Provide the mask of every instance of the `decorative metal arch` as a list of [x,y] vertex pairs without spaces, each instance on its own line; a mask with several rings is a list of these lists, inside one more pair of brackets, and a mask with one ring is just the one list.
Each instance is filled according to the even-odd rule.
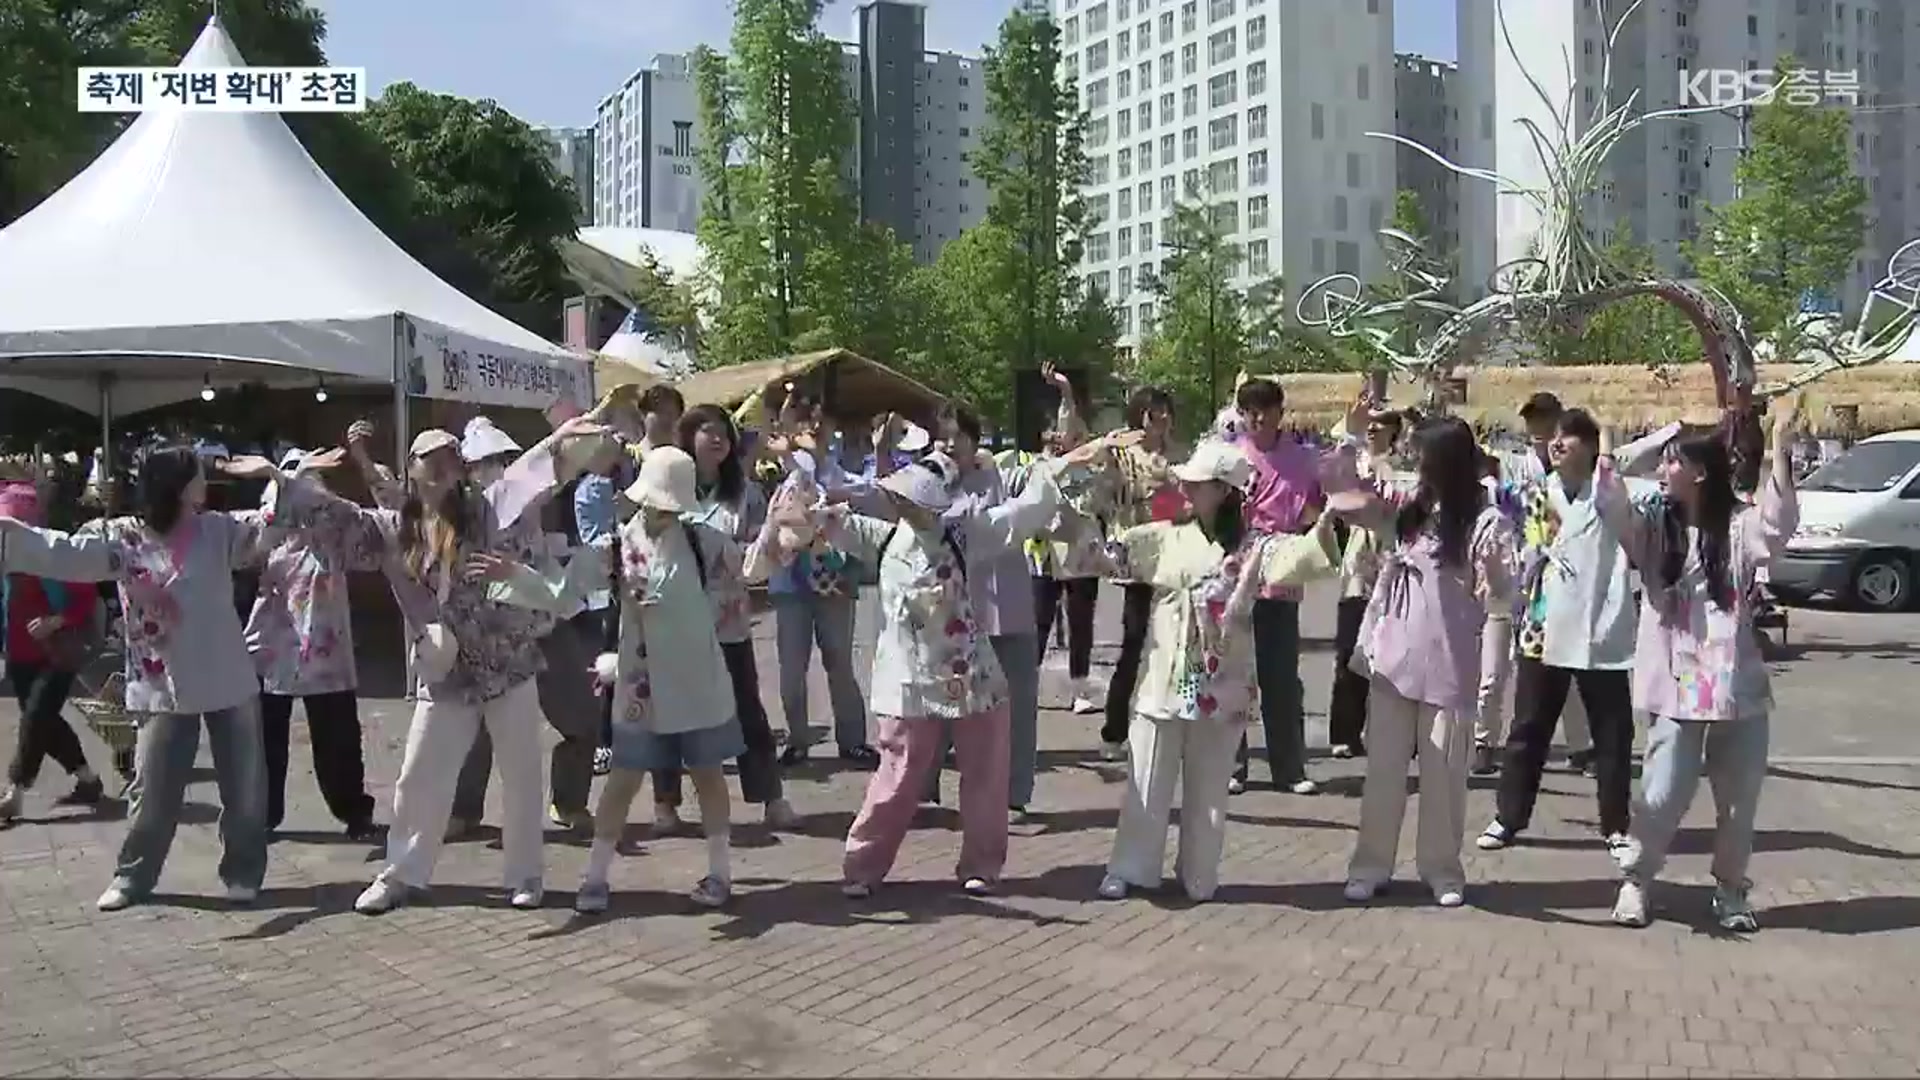
[[[1361,342],[1401,377],[1426,385],[1431,408],[1445,407],[1444,385],[1463,344],[1490,330],[1532,316],[1571,320],[1635,296],[1656,296],[1682,312],[1700,335],[1713,376],[1724,429],[1738,458],[1758,453],[1757,400],[1793,389],[1834,370],[1872,363],[1892,354],[1913,331],[1920,306],[1920,241],[1908,244],[1893,257],[1887,277],[1874,288],[1859,327],[1845,339],[1813,344],[1821,359],[1780,386],[1759,387],[1753,344],[1739,310],[1716,290],[1663,277],[1631,274],[1610,263],[1585,221],[1585,203],[1601,190],[1601,169],[1608,155],[1630,132],[1651,121],[1761,104],[1778,87],[1735,103],[1637,112],[1638,90],[1610,108],[1613,47],[1641,1],[1636,0],[1617,18],[1603,46],[1601,88],[1585,131],[1576,136],[1573,79],[1564,102],[1556,104],[1525,64],[1508,30],[1503,4],[1496,4],[1496,17],[1507,50],[1552,119],[1551,133],[1527,117],[1517,121],[1530,138],[1546,179],[1541,186],[1522,185],[1492,170],[1462,166],[1417,141],[1384,131],[1366,134],[1412,148],[1466,180],[1495,184],[1498,194],[1526,199],[1539,217],[1535,254],[1500,265],[1490,276],[1487,296],[1462,308],[1443,299],[1452,273],[1424,249],[1423,241],[1393,228],[1379,231],[1388,267],[1402,285],[1396,298],[1372,297],[1354,274],[1334,274],[1314,282],[1299,296],[1294,314],[1301,324]],[[1407,348],[1406,323],[1416,312],[1439,327]],[[1571,73],[1573,59],[1563,53],[1563,63]]]

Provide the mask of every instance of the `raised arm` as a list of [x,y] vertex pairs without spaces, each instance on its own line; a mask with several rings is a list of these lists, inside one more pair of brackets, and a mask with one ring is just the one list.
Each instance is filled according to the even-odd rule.
[[966,527],[969,545],[994,548],[1015,547],[1048,527],[1054,519],[1061,501],[1061,493],[1056,478],[1057,467],[1034,470],[1019,496],[967,517]]
[[405,490],[394,471],[376,461],[371,454],[370,447],[375,432],[371,421],[360,420],[350,425],[347,435],[347,450],[368,488],[375,505],[384,509],[398,511],[405,503]]
[[31,526],[8,517],[0,517],[0,569],[68,582],[93,583],[117,579],[127,561],[125,545],[117,538],[124,532],[139,529],[138,523],[130,519],[109,522],[105,528],[71,533]]
[[1745,538],[1749,557],[1757,564],[1763,564],[1777,557],[1794,534],[1799,522],[1799,511],[1793,479],[1790,447],[1801,412],[1800,398],[1778,401],[1772,420],[1770,440],[1771,465],[1757,495],[1757,527],[1748,527]]

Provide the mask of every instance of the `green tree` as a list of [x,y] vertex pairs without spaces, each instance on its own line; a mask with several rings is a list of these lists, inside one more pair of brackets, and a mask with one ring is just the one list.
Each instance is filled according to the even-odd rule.
[[[1751,334],[1772,341],[1776,357],[1796,356],[1804,327],[1798,313],[1803,295],[1835,295],[1848,275],[1863,238],[1868,191],[1852,167],[1850,113],[1844,109],[1797,103],[1778,93],[1769,102],[1752,108],[1750,146],[1734,169],[1740,197],[1708,210],[1700,241],[1687,247],[1687,255],[1701,278],[1724,293],[1744,314]],[[1783,82],[1799,64],[1784,56],[1775,67],[1776,82]]]
[[643,247],[628,286],[629,297],[635,308],[651,319],[655,334],[679,351],[697,358],[700,350],[700,319],[693,282],[677,280],[670,270],[661,263],[653,251]]
[[702,132],[697,159],[710,184],[699,227],[715,302],[707,363],[728,364],[788,352],[804,334],[812,341],[850,326],[854,317],[844,309],[829,310],[828,296],[847,297],[850,279],[871,263],[875,241],[859,227],[858,210],[839,168],[852,138],[838,46],[816,28],[822,0],[737,0],[730,59],[704,50],[695,57],[695,78]]
[[489,288],[480,298],[521,324],[549,336],[557,336],[561,302],[572,289],[558,244],[575,236],[579,205],[569,183],[557,173],[535,131],[496,104],[432,93],[404,82],[392,85],[363,113],[362,122],[384,143],[397,165],[413,179],[415,208],[454,230],[469,253],[488,270]]
[[1277,275],[1248,289],[1246,297],[1249,349],[1244,367],[1250,374],[1281,374],[1361,371],[1378,364],[1365,348],[1350,339],[1338,338],[1318,328],[1301,325],[1294,316],[1283,277]]
[[1151,337],[1143,344],[1135,368],[1138,379],[1164,387],[1175,397],[1182,424],[1197,430],[1210,423],[1234,377],[1248,362],[1254,339],[1249,322],[1246,296],[1234,283],[1241,270],[1243,252],[1225,236],[1213,204],[1185,203],[1175,206],[1166,237],[1172,252],[1154,283],[1159,317]]
[[[987,110],[978,148],[967,156],[971,168],[988,190],[987,223],[994,229],[961,256],[975,284],[990,266],[993,285],[1010,291],[1009,303],[992,305],[1002,322],[993,327],[976,317],[968,356],[981,363],[1013,363],[1028,369],[1050,360],[1079,367],[1100,381],[1109,363],[1118,326],[1103,298],[1090,295],[1077,270],[1091,222],[1080,189],[1088,173],[1084,123],[1074,82],[1061,79],[1061,29],[1044,7],[1021,5],[1008,15],[983,63]],[[976,381],[996,387],[1004,384],[997,376],[983,375]],[[975,402],[992,412],[983,398]]]

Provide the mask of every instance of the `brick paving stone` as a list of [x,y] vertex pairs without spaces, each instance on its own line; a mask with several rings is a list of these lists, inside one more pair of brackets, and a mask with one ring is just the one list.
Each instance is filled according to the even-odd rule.
[[[586,850],[553,833],[546,851],[550,909],[514,913],[496,890],[501,854],[484,840],[447,846],[431,903],[368,920],[348,908],[372,870],[366,848],[339,840],[314,787],[302,728],[296,726],[286,839],[276,845],[261,902],[236,911],[215,900],[218,850],[212,777],[197,780],[155,903],[109,916],[92,911],[125,823],[50,810],[57,778],[32,795],[25,822],[0,834],[0,1072],[9,1075],[605,1075],[1112,1076],[1911,1075],[1920,1059],[1913,1009],[1920,969],[1920,768],[1784,764],[1768,779],[1752,876],[1763,932],[1746,942],[1705,932],[1712,811],[1705,791],[1683,829],[1652,929],[1633,933],[1607,924],[1615,871],[1593,836],[1591,783],[1549,771],[1531,843],[1494,855],[1467,848],[1468,908],[1440,912],[1410,878],[1376,904],[1354,909],[1339,898],[1364,762],[1314,762],[1328,793],[1307,799],[1268,790],[1256,765],[1254,790],[1233,800],[1220,896],[1195,907],[1167,889],[1112,903],[1095,900],[1125,773],[1090,754],[1097,719],[1046,712],[1036,823],[1014,831],[1002,895],[977,901],[951,889],[957,837],[950,812],[925,814],[903,849],[894,885],[860,905],[838,896],[840,841],[867,776],[820,759],[788,777],[806,832],[770,837],[755,824],[735,825],[736,902],[726,912],[697,911],[683,895],[706,865],[698,834],[661,838],[636,824],[633,850],[615,862],[613,912],[593,920],[566,911]],[[403,702],[367,700],[369,784],[388,803],[406,728]],[[1322,743],[1325,643],[1310,641],[1310,741]],[[1491,791],[1472,790],[1470,828],[1491,814]],[[1065,704],[1065,677],[1049,668],[1043,701]],[[1920,693],[1908,666],[1889,666],[1878,692],[1895,680]],[[1863,747],[1884,757],[1920,753],[1919,745]],[[0,745],[10,744],[15,714],[0,707]],[[1782,688],[1783,700],[1838,692]],[[956,806],[956,777],[946,774],[942,794]]]

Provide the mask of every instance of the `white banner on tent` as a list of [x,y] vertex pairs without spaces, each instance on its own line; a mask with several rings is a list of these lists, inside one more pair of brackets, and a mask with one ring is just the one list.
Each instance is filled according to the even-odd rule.
[[407,391],[412,396],[507,407],[544,409],[563,401],[587,409],[594,404],[591,368],[587,358],[540,356],[516,351],[508,352],[486,342],[427,323],[404,318],[408,350]]

